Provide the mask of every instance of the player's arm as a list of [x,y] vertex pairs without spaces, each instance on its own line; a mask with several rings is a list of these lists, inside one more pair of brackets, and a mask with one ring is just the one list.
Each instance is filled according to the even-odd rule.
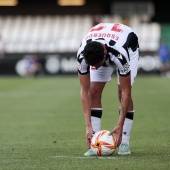
[[122,53],[118,53],[114,61],[118,69],[119,79],[119,84],[121,91],[120,111],[119,119],[117,124],[113,130],[112,129],[111,133],[116,133],[117,135],[117,146],[119,146],[121,142],[122,138],[122,134],[124,121],[126,116],[129,104],[129,103],[131,96],[131,81],[129,59],[128,55],[125,50],[124,48],[120,48],[120,49]]
[[122,94],[120,106],[121,106],[120,111],[120,118],[118,123],[122,125],[124,124],[124,119],[125,119],[129,104],[129,103],[131,96],[131,79],[130,74],[126,76],[119,76],[120,85],[121,91],[122,89]]
[[119,119],[117,124],[113,130],[112,129],[111,134],[114,133],[118,134],[117,135],[117,146],[119,146],[122,140],[122,135],[123,127],[127,112],[130,99],[131,95],[131,81],[130,74],[126,76],[123,76],[119,75],[120,89],[121,87],[122,93],[120,104],[120,110]]
[[118,144],[122,143],[121,142],[122,137],[122,133],[124,121],[125,120],[128,109],[129,103],[131,96],[131,81],[130,74],[127,76],[120,76],[119,74],[120,87],[122,91],[122,95],[120,103],[120,111],[118,123],[117,125],[121,127],[122,129],[121,128],[121,133],[117,135],[121,135],[119,136],[118,137]]
[[78,74],[78,75],[81,87],[81,98],[83,110],[85,119],[86,127],[86,142],[89,149],[90,147],[90,145],[93,131],[91,121],[91,102],[90,85],[90,76],[89,72],[88,74],[83,74],[83,75],[79,73]]

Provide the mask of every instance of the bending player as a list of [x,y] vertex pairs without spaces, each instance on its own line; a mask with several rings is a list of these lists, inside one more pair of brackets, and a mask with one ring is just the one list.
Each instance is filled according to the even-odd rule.
[[137,73],[138,64],[139,56],[139,49],[138,38],[134,31],[129,27],[125,25],[118,23],[102,23],[93,27],[82,40],[80,47],[77,54],[77,61],[78,75],[80,83],[81,89],[81,97],[84,114],[86,125],[86,142],[89,149],[84,155],[87,156],[93,156],[94,154],[90,148],[91,139],[93,134],[94,133],[100,130],[101,125],[102,111],[102,105],[101,101],[102,97],[102,93],[106,83],[111,80],[111,76],[115,67],[117,71],[118,94],[119,100],[120,101],[119,118],[117,124],[110,133],[117,133],[117,145],[119,148],[118,154],[122,155],[126,154],[130,154],[130,143],[129,145],[130,136],[133,120],[134,113],[134,109],[133,102],[131,94],[132,86],[135,80]]

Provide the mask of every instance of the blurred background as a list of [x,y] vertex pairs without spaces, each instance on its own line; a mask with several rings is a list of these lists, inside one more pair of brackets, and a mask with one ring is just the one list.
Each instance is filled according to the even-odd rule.
[[169,7],[164,4],[160,5],[160,1],[156,0],[141,0],[143,1],[132,0],[78,0],[0,0],[0,75],[11,75],[24,77],[27,76],[36,76],[41,75],[45,76],[50,75],[73,74],[77,74],[76,61],[76,54],[83,36],[84,37],[91,27],[100,22],[120,22],[132,27],[138,36],[141,50],[139,68],[139,74],[159,74],[162,76],[170,77],[170,61],[169,57],[170,39],[170,16],[168,13]]

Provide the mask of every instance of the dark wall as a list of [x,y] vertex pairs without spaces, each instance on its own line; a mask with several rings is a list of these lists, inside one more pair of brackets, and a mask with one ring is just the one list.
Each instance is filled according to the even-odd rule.
[[[77,74],[76,59],[76,53],[36,53],[32,54],[24,53],[16,54],[18,53],[14,54],[6,54],[5,58],[1,59],[0,60],[0,76],[3,75],[13,75],[22,74],[24,68],[24,71],[28,65],[22,62],[24,58],[25,59],[29,56],[35,55],[39,58],[39,62],[42,66],[42,74],[47,75],[68,74]],[[157,53],[153,52],[140,52],[140,57],[138,69],[139,73],[146,74],[152,73],[156,73],[156,74],[160,73],[160,68],[158,64],[158,58]],[[115,69],[114,72],[116,71]]]
[[[56,4],[56,0],[19,0],[19,2],[18,6],[14,7],[0,7],[0,15],[19,15],[17,14],[26,15],[38,15],[36,14],[44,15],[48,15],[46,14],[53,15],[59,14],[62,15],[67,14],[71,15],[78,14],[82,15],[83,14],[110,14],[111,12],[111,4],[112,2],[116,2],[116,0],[86,0],[86,5],[85,5],[81,7],[74,6],[70,7],[61,7]],[[154,21],[162,23],[170,23],[170,16],[168,10],[169,12],[169,6],[165,3],[161,3],[160,5],[160,1],[156,0],[142,0],[142,2],[145,1],[153,2],[155,5],[155,15],[152,19],[152,21]],[[125,0],[117,0],[118,2],[122,1],[123,2],[128,2]],[[135,1],[136,3],[136,0],[132,0],[130,1]]]
[[18,6],[14,7],[0,7],[0,14],[6,15],[7,14],[11,14],[15,15],[17,14],[28,15],[26,14],[34,15],[39,14],[44,15],[48,14],[53,15],[58,14],[62,15],[67,14],[101,14],[105,12],[105,6],[110,3],[110,0],[106,0],[104,1],[109,1],[104,5],[103,6],[103,1],[93,0],[85,0],[88,2],[83,6],[79,6],[81,7],[75,6],[69,6],[63,7],[59,6],[56,4],[56,0],[40,0],[42,1],[37,0],[31,1],[33,0],[19,0],[19,2]]
[[155,2],[154,0],[155,8],[155,14],[156,14],[152,19],[152,21],[157,21],[161,23],[170,23],[169,7],[170,6],[165,3],[166,2],[161,3],[160,1],[156,0]]

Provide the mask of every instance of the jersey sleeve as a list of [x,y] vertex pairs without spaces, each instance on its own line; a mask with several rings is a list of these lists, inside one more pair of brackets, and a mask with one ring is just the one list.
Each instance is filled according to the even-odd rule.
[[124,76],[131,74],[130,73],[130,66],[128,58],[124,56],[124,55],[120,53],[121,54],[118,54],[117,58],[119,62],[117,63],[121,63],[117,65],[119,75]]
[[123,54],[119,52],[120,53],[116,53],[118,54],[112,56],[111,59],[115,64],[117,68],[118,72],[119,75],[124,76],[129,75],[130,73],[130,66],[129,61],[130,63],[128,56],[124,57],[126,56],[124,55]]
[[126,76],[130,74],[131,69],[130,68],[130,64],[129,66],[128,62],[127,62],[124,64],[119,68],[118,67],[118,71],[119,75],[124,76]]

